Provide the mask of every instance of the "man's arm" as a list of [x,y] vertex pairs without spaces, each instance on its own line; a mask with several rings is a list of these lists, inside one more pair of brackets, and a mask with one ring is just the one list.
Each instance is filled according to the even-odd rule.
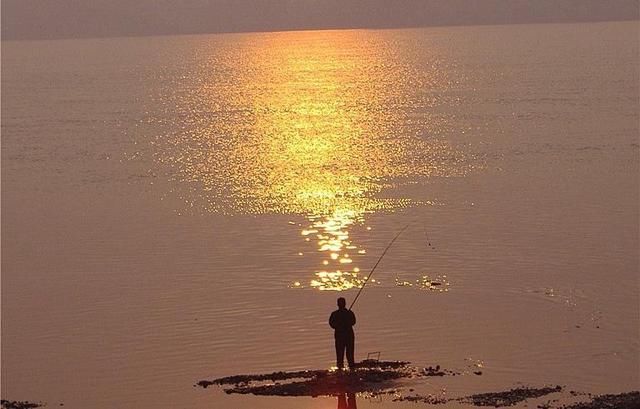
[[356,324],[356,318],[355,314],[351,311],[350,310],[351,319],[352,323],[351,324],[352,326]]
[[335,329],[335,312],[330,315],[329,322],[330,327]]

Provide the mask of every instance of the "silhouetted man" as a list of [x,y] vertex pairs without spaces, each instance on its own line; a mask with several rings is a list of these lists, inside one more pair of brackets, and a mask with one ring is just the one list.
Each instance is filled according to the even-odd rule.
[[346,310],[346,300],[341,297],[337,299],[338,310],[332,313],[329,320],[329,324],[334,330],[337,368],[342,369],[344,365],[344,360],[345,348],[349,368],[353,369],[355,364],[354,359],[354,337],[353,326],[356,322],[355,314],[350,310]]

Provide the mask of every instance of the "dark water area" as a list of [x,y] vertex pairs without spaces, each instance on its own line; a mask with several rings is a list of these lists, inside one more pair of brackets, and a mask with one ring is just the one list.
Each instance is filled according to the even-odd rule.
[[[638,26],[632,23],[495,26],[371,31],[367,30],[2,43],[2,398],[75,408],[133,408],[172,407],[333,408],[342,401],[335,397],[259,397],[193,387],[198,381],[234,375],[330,368],[334,364],[333,333],[326,322],[338,296],[352,300],[384,248],[403,226],[409,226],[384,258],[356,305],[356,361],[378,351],[383,360],[405,360],[420,368],[439,365],[461,375],[435,377],[402,386],[418,394],[458,398],[522,387],[562,386],[565,393],[616,394],[640,389],[639,213],[640,179]],[[412,403],[357,394],[357,407],[393,408]],[[469,407],[468,403],[450,401],[446,407]]]

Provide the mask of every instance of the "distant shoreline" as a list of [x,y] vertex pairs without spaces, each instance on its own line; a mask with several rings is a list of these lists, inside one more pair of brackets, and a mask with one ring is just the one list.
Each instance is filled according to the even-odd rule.
[[525,25],[536,25],[595,24],[640,22],[640,15],[624,19],[580,20],[525,22],[495,22],[468,24],[455,24],[406,25],[369,27],[365,26],[333,26],[310,28],[286,28],[270,30],[224,31],[179,32],[173,33],[162,32],[156,33],[125,33],[114,35],[93,35],[38,37],[13,37],[5,38],[5,35],[0,36],[0,42],[27,42],[73,40],[92,40],[138,38],[163,37],[188,36],[212,36],[281,33],[337,31],[376,31],[395,30],[436,29],[447,28],[507,26]]

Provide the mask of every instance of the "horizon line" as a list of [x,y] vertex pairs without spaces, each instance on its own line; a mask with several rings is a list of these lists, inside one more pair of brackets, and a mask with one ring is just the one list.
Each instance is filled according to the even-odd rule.
[[212,31],[210,32],[187,32],[165,33],[133,34],[100,35],[96,36],[91,35],[74,37],[70,36],[51,37],[51,38],[44,37],[4,38],[4,36],[0,36],[0,42],[45,41],[90,40],[129,38],[167,37],[174,36],[229,35],[283,33],[293,32],[348,31],[370,31],[403,30],[437,28],[450,27],[481,27],[500,26],[523,25],[543,25],[566,24],[590,24],[623,22],[640,22],[640,15],[627,18],[611,19],[594,19],[558,21],[518,22],[493,22],[469,24],[436,24],[414,25],[394,25],[386,27],[374,26],[352,26],[318,27],[290,28],[263,30]]

